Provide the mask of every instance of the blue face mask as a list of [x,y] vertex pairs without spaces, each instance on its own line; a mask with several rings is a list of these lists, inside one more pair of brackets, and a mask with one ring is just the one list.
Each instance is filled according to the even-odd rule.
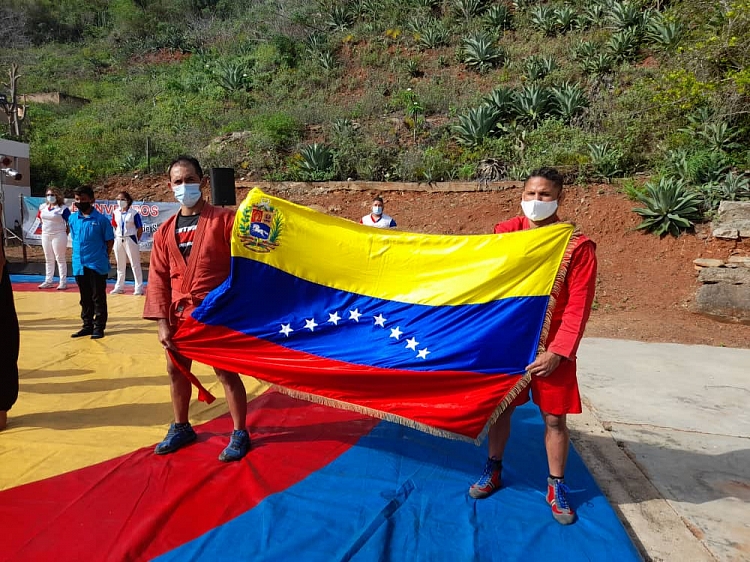
[[193,184],[183,184],[173,187],[173,192],[176,200],[184,206],[189,208],[194,206],[201,198],[200,183],[195,183]]

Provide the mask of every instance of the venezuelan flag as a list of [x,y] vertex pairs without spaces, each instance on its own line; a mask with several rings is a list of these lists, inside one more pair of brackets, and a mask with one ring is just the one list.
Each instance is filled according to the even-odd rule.
[[253,189],[238,210],[233,230],[231,275],[225,283],[212,292],[177,333],[174,340],[180,352],[200,362],[250,375],[274,384],[289,394],[355,410],[433,433],[479,441],[489,425],[527,383],[525,368],[543,347],[553,297],[564,276],[575,227],[564,222],[538,229],[500,235],[442,236],[373,229],[303,207]]

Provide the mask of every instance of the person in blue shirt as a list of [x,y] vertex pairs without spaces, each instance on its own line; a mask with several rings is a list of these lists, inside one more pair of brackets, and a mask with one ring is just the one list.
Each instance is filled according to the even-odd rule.
[[110,265],[109,257],[113,248],[114,234],[110,220],[94,208],[95,199],[93,190],[89,187],[79,187],[74,192],[77,211],[69,217],[69,225],[72,242],[72,263],[73,271],[80,293],[81,315],[83,327],[70,336],[74,338],[89,336],[93,339],[103,338],[107,320],[106,284]]

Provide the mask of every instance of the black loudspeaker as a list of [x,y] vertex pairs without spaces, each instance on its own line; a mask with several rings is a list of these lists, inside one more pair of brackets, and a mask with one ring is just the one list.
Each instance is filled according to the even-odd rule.
[[210,178],[212,201],[212,205],[223,206],[228,205],[232,206],[236,205],[235,181],[233,168],[210,168]]

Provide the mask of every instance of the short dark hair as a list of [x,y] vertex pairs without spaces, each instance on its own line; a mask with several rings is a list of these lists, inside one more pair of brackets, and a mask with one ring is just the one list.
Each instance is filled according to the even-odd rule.
[[533,177],[541,177],[553,183],[559,190],[563,190],[563,177],[558,170],[552,167],[542,167],[532,171],[528,176],[525,181]]
[[74,190],[74,194],[77,195],[85,195],[93,199],[95,199],[95,197],[94,192],[92,188],[88,186],[79,186]]
[[198,174],[199,178],[203,179],[203,171],[199,162],[196,158],[190,156],[184,155],[180,155],[170,163],[167,170],[167,175],[171,174],[171,169],[179,163],[186,163],[191,165]]
[[133,199],[131,195],[126,191],[122,191],[117,194],[122,196],[127,200],[128,204],[129,205],[133,203]]
[[373,198],[373,202],[377,201],[381,203],[381,205],[384,205],[383,197],[377,196]]

